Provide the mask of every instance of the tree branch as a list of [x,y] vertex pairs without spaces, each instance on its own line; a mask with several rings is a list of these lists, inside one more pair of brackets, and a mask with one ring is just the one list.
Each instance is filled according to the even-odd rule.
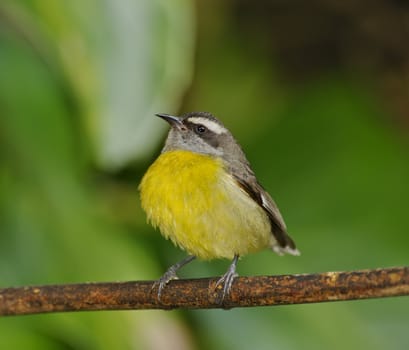
[[0,289],[0,315],[17,315],[74,311],[154,309],[173,309],[177,308],[196,309],[245,307],[258,306],[296,304],[387,297],[409,295],[409,267],[396,267],[392,268],[343,272],[330,272],[315,274],[244,277],[239,277],[234,280],[230,295],[220,304],[219,299],[222,293],[220,289],[215,290],[216,278],[171,281],[164,290],[160,302],[157,298],[157,287],[150,281],[103,283],[94,283],[39,286]]

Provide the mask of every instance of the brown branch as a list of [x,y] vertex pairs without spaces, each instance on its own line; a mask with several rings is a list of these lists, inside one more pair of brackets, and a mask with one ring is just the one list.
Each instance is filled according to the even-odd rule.
[[409,267],[396,267],[392,268],[343,272],[331,272],[316,274],[245,277],[235,278],[230,294],[221,305],[218,301],[221,294],[221,289],[214,290],[217,278],[172,281],[163,291],[161,301],[157,300],[156,288],[152,289],[153,281],[107,283],[96,283],[38,286],[0,289],[0,315],[18,315],[57,312],[103,310],[167,309],[181,308],[190,309],[224,308],[311,303],[320,302],[376,298],[409,295]]

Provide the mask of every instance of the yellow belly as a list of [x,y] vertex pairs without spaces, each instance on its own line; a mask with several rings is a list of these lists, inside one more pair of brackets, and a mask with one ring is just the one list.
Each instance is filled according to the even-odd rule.
[[256,203],[236,184],[234,179],[225,171],[221,160],[208,156],[186,151],[170,151],[160,155],[147,171],[142,180],[140,187],[142,208],[146,211],[148,219],[155,227],[159,227],[161,233],[190,254],[203,259],[224,258],[232,259],[235,254],[242,255],[268,247],[274,242],[267,216],[262,208]]

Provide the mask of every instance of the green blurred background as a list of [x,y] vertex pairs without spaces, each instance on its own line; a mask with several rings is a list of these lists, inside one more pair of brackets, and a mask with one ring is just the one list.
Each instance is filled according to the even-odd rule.
[[[0,11],[0,286],[97,281],[156,279],[184,254],[147,225],[138,200],[137,186],[144,171],[159,153],[168,126],[153,116],[154,112],[182,113],[195,110],[210,111],[223,120],[243,146],[259,178],[278,203],[302,255],[279,257],[267,251],[243,258],[238,267],[240,275],[302,273],[408,265],[409,157],[409,4],[404,1],[360,1],[132,0],[1,0]],[[409,298],[402,298],[264,308],[183,312],[144,311],[54,314],[0,319],[0,349],[409,349]],[[228,261],[194,262],[183,270],[180,276],[199,277],[223,274]]]

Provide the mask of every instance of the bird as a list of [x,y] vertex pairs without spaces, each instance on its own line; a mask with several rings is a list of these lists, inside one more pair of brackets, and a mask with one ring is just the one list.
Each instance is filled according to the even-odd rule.
[[238,276],[236,269],[239,258],[245,255],[265,249],[271,249],[280,256],[286,253],[293,255],[301,254],[287,232],[286,225],[280,212],[273,199],[258,181],[240,145],[223,123],[209,112],[191,112],[180,116],[161,113],[155,115],[166,121],[170,126],[166,141],[160,155],[150,166],[142,178],[139,188],[142,209],[146,212],[148,222],[160,230],[162,235],[187,252],[187,257],[171,266],[156,283],[158,287],[158,299],[160,300],[163,291],[170,281],[178,278],[176,271],[197,258],[201,260],[228,259],[232,262],[224,275],[219,278],[214,288],[222,287],[222,301],[229,295],[234,279]]

